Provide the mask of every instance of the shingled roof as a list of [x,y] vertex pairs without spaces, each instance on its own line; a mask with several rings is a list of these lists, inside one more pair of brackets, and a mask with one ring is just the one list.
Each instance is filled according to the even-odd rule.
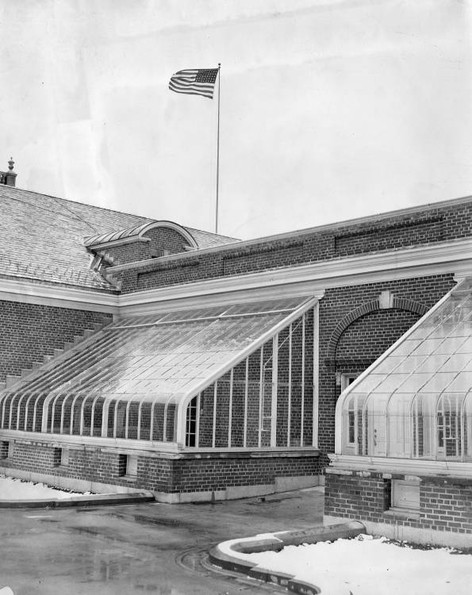
[[[139,227],[155,221],[147,218],[38,193],[10,186],[0,185],[0,276],[25,278],[41,282],[57,283],[91,289],[98,289],[112,291],[116,290],[104,277],[90,268],[92,256],[84,244],[84,238],[114,233]],[[200,249],[237,240],[197,230],[185,228],[192,234]]]

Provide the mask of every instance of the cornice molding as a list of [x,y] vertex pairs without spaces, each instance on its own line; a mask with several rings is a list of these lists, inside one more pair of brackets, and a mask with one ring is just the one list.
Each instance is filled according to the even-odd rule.
[[399,474],[403,473],[407,475],[418,476],[435,476],[440,475],[446,477],[472,477],[472,465],[470,462],[454,461],[443,461],[419,459],[405,459],[389,457],[375,457],[355,456],[328,454],[330,461],[330,466],[326,469],[327,473],[345,472],[366,471],[380,472],[388,474]]
[[[353,225],[358,225],[372,223],[380,223],[391,219],[419,213],[426,215],[442,208],[452,207],[472,203],[472,196],[446,200],[435,203],[429,203],[392,211],[367,216],[355,219],[351,219],[279,234],[240,241],[236,241],[232,243],[205,248],[198,248],[195,254],[205,254],[230,250],[236,247],[240,249],[270,242],[284,241],[293,238],[299,240],[308,235],[330,232],[341,231]],[[151,264],[155,264],[157,259],[149,260],[144,261],[117,265],[116,270],[121,271],[132,269],[140,269]],[[181,254],[165,256],[167,262],[171,259],[173,260],[183,256]]]
[[140,314],[172,303],[173,307],[184,307],[191,304],[196,300],[212,303],[240,300],[292,295],[321,297],[325,290],[334,287],[355,285],[442,274],[452,274],[459,278],[472,275],[472,237],[447,242],[381,253],[356,256],[333,260],[320,261],[309,264],[194,282],[182,285],[176,285],[119,295],[84,289],[35,283],[24,279],[0,278],[0,300],[40,304],[76,309],[105,312],[117,315]]
[[377,254],[372,254],[319,262],[287,268],[276,269],[236,276],[205,280],[187,284],[170,286],[121,295],[119,296],[120,312],[124,315],[138,310],[144,313],[147,305],[173,301],[188,305],[195,299],[204,296],[210,300],[227,295],[244,297],[246,292],[257,292],[262,298],[277,291],[277,295],[314,295],[332,287],[358,285],[400,279],[451,273],[458,276],[472,275],[472,239],[456,241]]
[[0,300],[24,303],[50,306],[101,312],[114,314],[118,314],[118,295],[96,291],[75,288],[71,287],[55,286],[37,283],[33,283],[24,279],[1,278],[0,281]]

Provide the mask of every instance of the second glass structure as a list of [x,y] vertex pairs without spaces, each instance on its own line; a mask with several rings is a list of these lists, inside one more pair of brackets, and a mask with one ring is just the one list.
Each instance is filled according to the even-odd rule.
[[341,395],[337,410],[337,418],[341,423],[339,454],[382,457],[461,461],[472,461],[472,280],[468,278],[455,288],[383,356]]

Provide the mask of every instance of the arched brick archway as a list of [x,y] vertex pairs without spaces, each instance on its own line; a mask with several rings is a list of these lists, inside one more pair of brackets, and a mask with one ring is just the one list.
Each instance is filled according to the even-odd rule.
[[333,365],[336,357],[336,351],[339,340],[345,331],[357,320],[369,314],[382,310],[396,309],[400,310],[404,310],[415,314],[419,317],[423,316],[428,310],[426,306],[418,302],[406,298],[402,298],[392,295],[391,303],[387,308],[382,305],[380,297],[374,300],[365,303],[348,313],[337,325],[331,335],[328,345],[326,361],[328,365]]

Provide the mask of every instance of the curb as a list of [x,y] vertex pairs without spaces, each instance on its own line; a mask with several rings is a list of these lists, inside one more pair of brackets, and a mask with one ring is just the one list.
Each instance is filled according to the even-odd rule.
[[152,494],[144,492],[130,494],[99,494],[87,496],[73,496],[69,498],[32,500],[0,500],[0,508],[58,508],[77,507],[81,506],[85,507],[109,505],[120,504],[129,504],[156,501]]
[[272,537],[267,536],[256,536],[252,538],[227,541],[212,548],[209,553],[209,559],[212,564],[221,568],[242,574],[261,581],[274,583],[300,595],[318,595],[322,591],[315,585],[298,580],[292,575],[280,572],[276,572],[259,567],[253,563],[227,553],[219,547],[225,545],[235,552],[247,554],[265,551],[281,551],[286,545],[298,545],[306,543],[316,543],[322,541],[331,541],[341,538],[348,538],[367,533],[364,525],[356,520],[350,522],[325,526],[299,531],[291,531],[274,533]]

